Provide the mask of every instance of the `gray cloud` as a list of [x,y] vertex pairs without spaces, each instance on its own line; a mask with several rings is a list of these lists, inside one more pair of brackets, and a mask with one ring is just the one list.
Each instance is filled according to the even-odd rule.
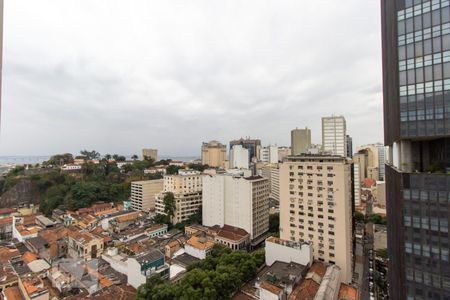
[[16,0],[5,2],[3,120],[0,147],[0,155],[21,154],[48,154],[65,151],[75,152],[82,148],[94,148],[102,152],[136,153],[143,147],[158,147],[161,153],[171,155],[198,155],[201,142],[212,138],[227,142],[231,139],[247,136],[262,138],[263,143],[289,144],[290,128],[306,126],[312,128],[314,142],[320,142],[320,117],[332,114],[342,114],[347,118],[348,130],[356,144],[382,141],[382,113],[380,31],[378,2],[353,0],[309,2],[296,0],[278,1],[153,1],[93,0],[87,1],[65,0],[46,0],[36,1]]

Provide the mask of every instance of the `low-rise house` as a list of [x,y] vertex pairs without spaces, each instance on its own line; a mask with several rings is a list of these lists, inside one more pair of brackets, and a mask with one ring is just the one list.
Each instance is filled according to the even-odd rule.
[[103,251],[103,238],[98,237],[88,232],[84,231],[78,231],[73,229],[68,231],[68,254],[71,258],[78,259],[88,260],[100,257]]
[[13,217],[6,217],[0,219],[0,240],[5,240],[3,241],[10,240],[12,237],[12,231],[13,225],[12,227],[13,221]]
[[313,252],[312,247],[309,243],[305,242],[297,242],[289,241],[281,239],[274,237],[267,238],[265,243],[266,261],[266,265],[270,266],[277,261],[288,263],[294,262],[308,267],[312,264],[313,260]]
[[109,220],[109,224],[108,229],[111,232],[117,233],[121,233],[123,231],[133,224],[135,224],[138,220],[140,218],[144,216],[144,214],[140,212],[129,212],[129,213],[121,215],[120,215]]
[[0,246],[0,265],[5,265],[9,264],[9,261],[14,257],[19,257],[21,256],[19,251],[15,248]]
[[77,172],[81,171],[82,167],[81,165],[75,164],[66,164],[61,167],[61,169],[62,171],[67,172]]
[[43,215],[37,215],[35,219],[36,225],[37,225],[43,228],[50,228],[55,226],[56,224],[56,222],[48,218]]
[[128,283],[132,286],[137,289],[140,285],[146,282],[146,278],[154,274],[159,274],[161,278],[165,279],[169,279],[169,265],[165,263],[165,259],[164,254],[160,251],[156,249],[151,250],[135,257],[130,257],[127,262],[128,266],[127,265],[128,271],[127,273],[128,277]]
[[39,256],[44,259],[51,263],[56,259],[61,258],[67,256],[68,248],[68,234],[69,230],[64,227],[55,227],[55,228],[39,231],[39,237],[41,237],[48,242],[48,248],[42,249],[44,250],[38,252]]
[[12,216],[16,211],[16,209],[10,208],[1,208],[0,211],[0,219],[6,218],[8,217],[12,217]]
[[183,247],[182,243],[178,240],[173,240],[166,245],[164,246],[165,256],[169,258],[172,258],[175,253],[179,250],[183,248]]
[[14,270],[11,266],[7,265],[3,266],[0,266],[0,290],[4,290],[8,287],[15,286],[18,282],[18,277]]
[[204,235],[197,236],[195,235],[188,240],[187,241],[185,245],[185,252],[188,254],[192,256],[200,259],[204,259],[209,255],[213,248],[215,244],[212,240],[209,239]]
[[217,234],[213,237],[215,242],[224,245],[233,250],[241,250],[246,249],[250,242],[250,234],[243,229],[227,225],[224,225],[223,227],[217,230]]
[[41,228],[37,226],[33,226],[15,225],[13,222],[13,227],[12,236],[20,242],[24,242],[27,239],[37,237],[38,233],[41,229]]

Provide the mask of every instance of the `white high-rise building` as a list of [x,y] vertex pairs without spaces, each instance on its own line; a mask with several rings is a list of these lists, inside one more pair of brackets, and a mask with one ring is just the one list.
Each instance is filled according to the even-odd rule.
[[322,117],[322,146],[324,151],[329,153],[333,155],[337,155],[345,157],[347,156],[347,149],[346,126],[346,119],[342,116],[333,116],[329,117]]
[[229,160],[230,168],[243,169],[248,169],[249,167],[249,150],[245,148],[244,149],[242,145],[234,145],[230,151],[230,156]]
[[260,150],[260,157],[262,162],[274,164],[278,163],[278,147],[276,146],[268,146],[266,147],[262,147]]
[[216,175],[205,175],[203,178],[203,194],[202,211],[203,225],[208,226],[213,226],[217,225],[221,226],[228,225],[244,229],[249,233],[252,240],[256,241],[266,233],[269,229],[269,183],[268,179],[258,176],[245,177],[240,175],[232,174],[218,174]]

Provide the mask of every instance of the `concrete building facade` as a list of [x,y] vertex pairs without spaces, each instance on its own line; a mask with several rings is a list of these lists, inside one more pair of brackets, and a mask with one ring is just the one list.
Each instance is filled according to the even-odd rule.
[[385,167],[387,226],[389,265],[389,295],[391,299],[450,299],[450,235],[450,208],[449,204],[450,194],[450,50],[450,3],[446,0],[421,1],[399,0],[393,1],[381,0],[383,68],[384,128],[384,143],[388,149],[388,157]]
[[230,151],[229,166],[232,169],[249,169],[249,150],[240,145],[234,145]]
[[342,116],[333,116],[327,117],[322,117],[322,143],[323,151],[327,152],[333,155],[337,155],[345,157],[347,156],[347,149],[346,126],[346,119]]
[[292,152],[290,147],[278,147],[278,158],[279,162],[282,162],[285,157],[290,156]]
[[278,147],[269,145],[270,146],[262,147],[260,150],[260,157],[262,162],[267,163],[275,164],[278,163],[279,158],[278,153]]
[[210,142],[202,144],[201,153],[202,164],[207,165],[211,167],[223,167],[224,162],[227,160],[227,152],[226,145],[219,143],[221,142],[215,141],[210,141]]
[[164,188],[164,179],[157,179],[155,180],[136,181],[131,183],[131,197],[130,195],[131,203],[131,208],[135,210],[148,212],[150,211],[154,211],[155,209],[156,196],[162,192]]
[[156,149],[142,149],[142,157],[143,161],[146,157],[153,159],[155,161],[159,160],[158,159],[158,150]]
[[157,195],[156,202],[156,214],[165,214],[164,209],[164,197],[167,192],[174,193],[176,206],[175,215],[172,220],[174,224],[187,220],[192,215],[197,212],[202,203],[202,176],[200,172],[192,170],[179,170],[178,175],[168,175],[164,176],[164,188],[163,192]]
[[353,242],[352,233],[352,197],[351,164],[345,157],[318,155],[306,155],[304,156],[293,156],[287,159],[280,167],[280,237],[285,240],[310,242],[313,247],[315,259],[335,264],[340,267],[343,273],[342,281],[351,283],[352,275]]
[[225,225],[241,228],[248,232],[252,241],[255,241],[268,231],[269,227],[269,183],[268,179],[258,176],[245,177],[240,175],[232,174],[218,174],[216,175],[206,175],[203,179],[203,207],[202,211],[203,217],[203,225],[212,227],[218,224],[221,228]]
[[240,145],[244,148],[248,150],[249,152],[248,162],[255,162],[260,160],[260,155],[261,141],[258,139],[252,139],[248,138],[244,139],[242,138],[238,140],[234,140],[230,142],[230,149],[231,149],[236,145]]
[[311,130],[306,127],[304,128],[306,129],[300,129],[296,128],[291,131],[291,147],[292,155],[298,155],[307,153],[308,149],[311,147]]

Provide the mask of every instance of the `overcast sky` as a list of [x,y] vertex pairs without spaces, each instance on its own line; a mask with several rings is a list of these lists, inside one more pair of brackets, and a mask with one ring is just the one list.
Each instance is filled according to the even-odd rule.
[[354,145],[382,141],[381,43],[379,0],[270,1],[258,0],[151,1],[145,0],[5,0],[4,19],[3,114],[0,142],[0,155],[44,155],[63,152],[77,152],[81,149],[95,149],[102,153],[138,154],[143,147],[157,148],[162,155],[200,155],[200,142],[215,139],[228,144],[231,139],[248,136],[261,139],[263,144],[290,145],[290,129],[307,126],[312,129],[313,142],[321,142],[321,116],[340,114],[346,116],[348,132],[354,139]]

